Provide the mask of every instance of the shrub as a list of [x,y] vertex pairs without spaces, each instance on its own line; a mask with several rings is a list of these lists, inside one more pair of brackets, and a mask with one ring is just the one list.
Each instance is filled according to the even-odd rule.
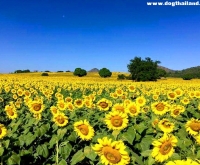
[[44,72],[44,73],[41,74],[41,76],[49,76],[49,74]]
[[111,77],[112,73],[111,71],[110,73],[110,70],[106,68],[103,68],[99,70],[99,75],[102,77],[106,78],[107,77]]
[[119,74],[117,79],[119,80],[123,80],[127,78],[126,77],[124,74]]
[[190,80],[194,77],[192,75],[188,74],[184,75],[182,77],[183,80]]
[[76,68],[73,73],[74,75],[80,77],[88,75],[87,74],[86,70],[85,70],[81,68]]

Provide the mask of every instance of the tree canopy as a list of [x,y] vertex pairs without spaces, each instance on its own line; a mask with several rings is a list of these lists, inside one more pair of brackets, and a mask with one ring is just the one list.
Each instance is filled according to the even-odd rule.
[[161,61],[155,61],[155,62],[148,57],[145,58],[145,60],[141,59],[141,57],[136,57],[133,59],[129,61],[131,62],[127,65],[128,69],[128,70],[131,74],[132,80],[139,81],[156,81],[158,77],[157,68],[157,67],[160,62]]

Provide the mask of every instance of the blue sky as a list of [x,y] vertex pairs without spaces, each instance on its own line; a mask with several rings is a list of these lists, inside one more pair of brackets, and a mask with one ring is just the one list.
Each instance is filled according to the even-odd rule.
[[75,68],[80,67],[84,69],[89,70],[95,67],[99,69],[105,67],[113,71],[127,71],[127,65],[136,55],[143,58],[150,57],[153,61],[157,60],[161,61],[161,65],[175,70],[179,70],[200,65],[200,6],[147,6],[147,0],[50,0],[0,0],[0,73],[12,72],[18,69],[22,70],[26,69],[42,71],[46,70],[55,71],[62,70],[64,71],[69,70],[74,71]]

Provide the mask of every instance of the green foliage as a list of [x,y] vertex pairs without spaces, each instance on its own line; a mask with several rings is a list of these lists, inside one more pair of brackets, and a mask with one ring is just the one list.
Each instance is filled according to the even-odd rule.
[[183,80],[190,80],[194,77],[193,76],[192,74],[187,74],[182,76]]
[[42,76],[49,76],[49,74],[45,72],[40,75]]
[[167,72],[163,69],[161,69],[157,68],[157,78],[166,77],[167,76]]
[[112,73],[111,71],[110,73],[110,70],[106,68],[103,68],[99,70],[99,75],[102,77],[106,78],[107,77],[111,77]]
[[59,72],[65,72],[63,71],[56,71]]
[[123,80],[127,78],[126,77],[124,74],[119,74],[117,79],[119,80]]
[[17,70],[13,72],[15,73],[30,73],[30,70],[28,69],[24,70]]
[[157,70],[157,64],[161,63],[158,61],[153,61],[148,57],[144,59],[146,60],[142,60],[141,57],[135,57],[134,59],[130,60],[130,64],[127,65],[128,69],[128,70],[131,74],[132,78],[132,80],[139,81],[156,81],[158,77]]
[[87,74],[86,70],[85,70],[81,68],[76,68],[73,73],[75,76],[82,77],[87,75]]

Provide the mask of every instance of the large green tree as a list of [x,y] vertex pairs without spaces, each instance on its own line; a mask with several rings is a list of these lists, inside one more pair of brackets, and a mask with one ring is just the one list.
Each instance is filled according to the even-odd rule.
[[131,74],[132,80],[139,81],[156,81],[158,77],[157,71],[157,67],[160,62],[158,61],[154,61],[150,59],[152,58],[146,57],[145,60],[141,59],[141,57],[136,57],[133,59],[129,61],[131,62],[127,65],[128,69],[128,70]]
[[87,75],[87,73],[85,69],[80,68],[76,68],[73,73],[75,76],[82,77]]

